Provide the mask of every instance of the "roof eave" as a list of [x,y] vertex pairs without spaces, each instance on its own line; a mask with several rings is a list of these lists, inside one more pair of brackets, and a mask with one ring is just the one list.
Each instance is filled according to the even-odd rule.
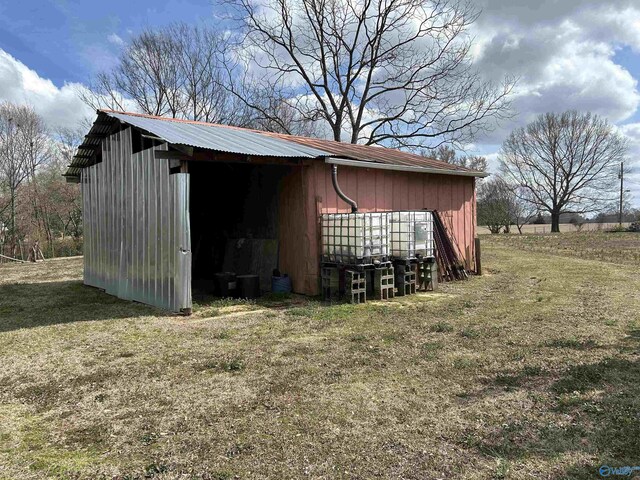
[[411,172],[420,173],[427,173],[443,175],[449,175],[484,178],[491,174],[485,172],[466,170],[443,169],[439,168],[381,163],[377,162],[366,161],[332,157],[325,159],[325,163],[338,165],[386,170]]

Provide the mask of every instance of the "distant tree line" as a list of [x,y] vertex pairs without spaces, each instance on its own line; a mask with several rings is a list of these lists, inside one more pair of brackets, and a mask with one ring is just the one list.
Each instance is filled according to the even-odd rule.
[[82,234],[80,195],[79,185],[66,183],[62,176],[73,154],[81,136],[71,130],[49,131],[41,117],[37,115],[31,107],[6,102],[0,104],[0,255],[22,259],[28,258],[27,247],[38,241],[46,253],[53,256],[64,238],[79,239]]

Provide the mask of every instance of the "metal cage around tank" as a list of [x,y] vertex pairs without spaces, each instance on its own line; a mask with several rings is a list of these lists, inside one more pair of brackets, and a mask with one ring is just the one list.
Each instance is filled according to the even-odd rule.
[[321,216],[322,256],[322,262],[346,265],[366,265],[381,261],[387,261],[389,253],[389,227],[386,213],[352,213],[348,214],[325,214]]
[[434,256],[434,237],[433,216],[431,211],[423,210],[419,211],[398,211],[388,212],[389,234],[389,254],[392,259],[403,260],[409,260],[419,258],[428,258]]

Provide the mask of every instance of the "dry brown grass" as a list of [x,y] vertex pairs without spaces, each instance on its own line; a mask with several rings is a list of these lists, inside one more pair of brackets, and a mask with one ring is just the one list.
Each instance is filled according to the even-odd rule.
[[595,478],[599,465],[634,465],[640,463],[640,367],[640,282],[636,267],[527,251],[487,239],[483,244],[487,276],[441,287],[440,291],[382,303],[325,306],[312,300],[274,301],[239,306],[225,302],[200,304],[194,318],[171,316],[146,306],[121,301],[80,284],[81,262],[77,259],[51,261],[41,265],[0,265],[0,478],[219,478]]
[[587,259],[595,259],[619,264],[640,266],[640,233],[620,232],[613,233],[593,231],[567,234],[527,235],[483,235],[482,238],[494,245],[504,246],[515,250],[536,252]]

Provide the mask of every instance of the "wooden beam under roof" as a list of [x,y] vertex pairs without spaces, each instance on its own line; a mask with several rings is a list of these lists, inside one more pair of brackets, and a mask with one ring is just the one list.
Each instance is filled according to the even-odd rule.
[[166,150],[155,150],[154,154],[156,159],[179,160],[184,161],[193,160],[193,157],[178,151]]

